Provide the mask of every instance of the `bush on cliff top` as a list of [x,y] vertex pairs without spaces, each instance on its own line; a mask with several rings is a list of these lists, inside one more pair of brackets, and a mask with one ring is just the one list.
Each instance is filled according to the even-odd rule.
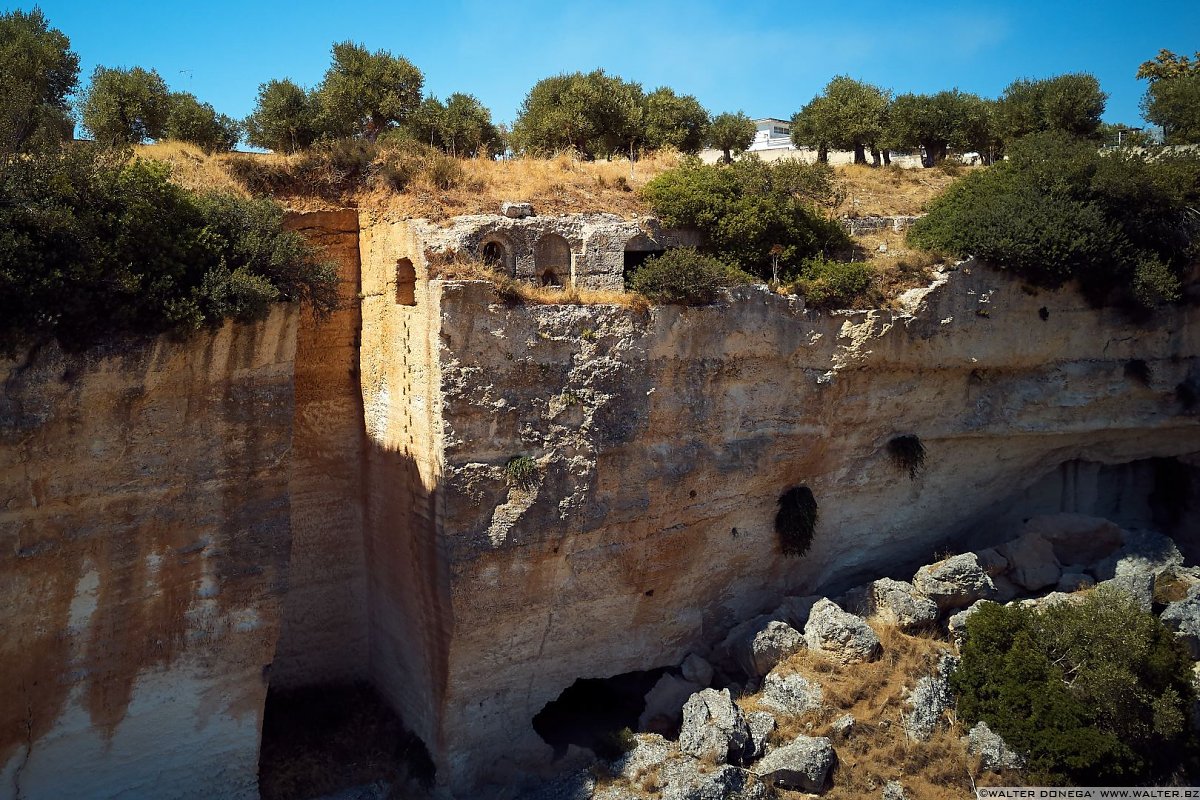
[[1194,154],[1099,153],[1095,145],[1055,134],[1040,134],[1015,142],[1007,160],[989,169],[970,174],[932,203],[929,214],[911,227],[908,239],[917,246],[978,258],[1013,271],[1032,283],[1053,288],[1075,278],[1094,303],[1122,304],[1149,308],[1180,299],[1182,278],[1200,256],[1200,215],[1193,210],[1200,197],[1200,158]]
[[250,201],[223,195],[195,195],[171,183],[165,165],[132,159],[127,152],[109,152],[82,143],[34,157],[0,160],[0,349],[12,353],[26,344],[55,338],[67,349],[80,350],[116,334],[188,333],[229,319],[250,320],[261,318],[275,301],[301,301],[326,311],[336,304],[336,274],[297,233],[282,230],[282,210],[269,200]]
[[653,302],[670,304],[701,305],[713,302],[723,287],[754,282],[753,277],[725,265],[715,258],[704,255],[691,248],[677,248],[647,259],[630,278],[628,288],[632,291],[643,295]]
[[1150,781],[1167,782],[1196,767],[1197,742],[1187,720],[1194,697],[1190,659],[1161,622],[1125,594],[1101,588],[1077,603],[1063,602],[1036,612],[1026,607],[986,604],[969,617],[961,664],[951,678],[959,715],[968,725],[983,720],[1011,746],[1028,757],[1026,777],[1034,784],[1129,785]]

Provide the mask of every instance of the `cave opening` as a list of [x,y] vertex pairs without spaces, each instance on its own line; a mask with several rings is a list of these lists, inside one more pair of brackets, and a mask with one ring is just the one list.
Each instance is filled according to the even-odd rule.
[[303,800],[381,781],[389,783],[405,797],[416,798],[425,797],[434,784],[435,768],[429,752],[422,740],[405,728],[400,719],[368,683],[325,684],[286,690],[268,689],[264,712],[259,760],[259,792],[263,800]]
[[631,277],[649,258],[662,255],[667,251],[663,249],[630,250],[626,249],[623,255],[623,273],[626,284]]
[[670,668],[665,667],[648,670],[628,672],[607,678],[580,678],[562,692],[557,699],[551,701],[532,719],[534,730],[554,751],[555,760],[566,754],[568,746],[573,744],[590,750],[599,757],[614,758],[622,753],[621,732],[625,729],[637,731],[638,721],[646,706],[645,696]]

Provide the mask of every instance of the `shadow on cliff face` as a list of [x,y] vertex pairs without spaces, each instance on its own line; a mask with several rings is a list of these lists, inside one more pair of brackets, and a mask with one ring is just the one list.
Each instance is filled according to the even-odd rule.
[[427,796],[434,779],[434,764],[423,742],[408,730],[367,683],[318,686],[291,691],[269,691],[264,718],[259,765],[259,787],[262,800],[306,800],[348,788],[380,783],[390,788],[390,796],[417,799]]
[[670,668],[659,668],[650,670],[630,672],[603,679],[578,679],[555,700],[548,703],[532,720],[534,730],[547,744],[553,747],[555,761],[566,754],[568,746],[572,744],[592,750],[598,756],[607,758],[619,756],[621,751],[620,732],[624,729],[637,731],[639,718],[645,708],[645,695]]

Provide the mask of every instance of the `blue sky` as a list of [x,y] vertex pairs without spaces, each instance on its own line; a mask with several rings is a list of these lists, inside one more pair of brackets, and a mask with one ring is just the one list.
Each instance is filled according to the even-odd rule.
[[[406,56],[426,74],[426,91],[442,97],[457,90],[474,94],[492,109],[496,121],[511,121],[528,89],[540,78],[566,71],[602,68],[651,89],[662,84],[695,96],[713,112],[743,110],[751,116],[791,116],[835,74],[845,74],[903,92],[930,92],[952,87],[994,97],[1013,79],[1083,71],[1094,73],[1110,96],[1106,121],[1137,123],[1144,84],[1133,77],[1138,65],[1164,47],[1188,55],[1200,48],[1200,1],[1128,2],[840,3],[745,0],[741,2],[643,2],[616,0],[593,4],[534,0],[439,2],[322,1],[157,3],[84,0],[42,0],[39,4],[52,25],[69,35],[86,77],[96,65],[155,68],[174,90],[190,91],[229,115],[241,117],[251,112],[259,83],[286,76],[308,87],[317,84],[328,64],[331,43],[348,39]],[[8,3],[3,7],[29,9],[34,3]]]

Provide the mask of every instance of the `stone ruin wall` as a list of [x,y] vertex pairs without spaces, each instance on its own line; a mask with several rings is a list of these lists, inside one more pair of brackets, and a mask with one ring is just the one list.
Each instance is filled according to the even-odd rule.
[[[109,796],[154,785],[156,797],[253,796],[265,690],[368,679],[432,751],[441,781],[463,797],[483,796],[536,774],[562,771],[587,755],[575,748],[556,764],[531,719],[576,680],[677,664],[688,652],[706,652],[730,626],[795,594],[903,570],[952,542],[988,543],[1006,538],[1025,512],[1068,510],[1147,516],[1144,459],[1200,453],[1198,417],[1180,405],[1174,387],[1200,381],[1195,311],[1181,309],[1148,328],[1088,307],[1074,291],[1038,292],[971,264],[906,297],[905,310],[826,314],[752,287],[713,307],[507,306],[484,284],[429,280],[430,256],[482,245],[479,225],[433,235],[424,223],[348,213],[301,215],[292,224],[333,247],[348,305],[321,324],[284,308],[256,327],[231,325],[191,342],[92,357],[42,353],[27,367],[8,361],[0,417],[0,544],[0,674],[16,676],[0,689],[0,797]],[[813,489],[822,515],[813,549],[802,559],[781,558],[771,524],[780,493],[801,483]],[[885,443],[897,434],[919,434],[928,452],[927,468],[913,480],[887,459]],[[515,456],[531,456],[539,467],[532,486],[511,486],[504,467]],[[1126,374],[1133,357],[1147,361],[1149,386]],[[613,236],[623,250],[645,230]]]

